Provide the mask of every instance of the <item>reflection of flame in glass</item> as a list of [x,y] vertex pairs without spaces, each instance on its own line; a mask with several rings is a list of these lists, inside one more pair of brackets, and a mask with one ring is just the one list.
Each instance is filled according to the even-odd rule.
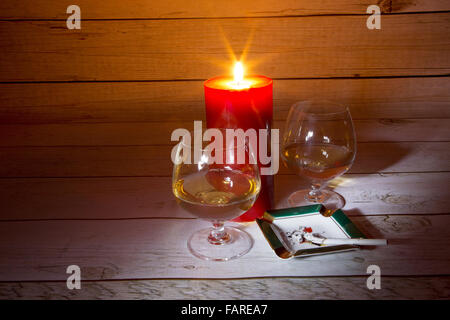
[[347,187],[353,185],[354,185],[355,181],[350,178],[340,177],[336,177],[338,178],[335,178],[328,183],[328,188],[329,186],[332,190],[333,189],[337,187]]
[[208,156],[206,154],[202,154],[200,159],[198,163],[198,169],[201,170],[204,166],[204,165],[208,163]]
[[311,138],[313,137],[314,133],[313,131],[308,131],[307,135],[305,139],[307,141]]
[[225,177],[224,182],[226,184],[230,186],[228,187],[233,187],[233,182],[230,177]]

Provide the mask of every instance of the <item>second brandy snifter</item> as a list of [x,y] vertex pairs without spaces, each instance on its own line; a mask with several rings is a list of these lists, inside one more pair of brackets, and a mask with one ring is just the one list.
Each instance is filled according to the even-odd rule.
[[356,152],[356,140],[354,128],[350,112],[346,106],[326,100],[310,100],[295,103],[290,109],[286,122],[282,145],[281,155],[285,165],[298,175],[306,180],[311,189],[300,190],[291,194],[288,199],[289,204],[294,207],[321,203],[328,209],[333,210],[342,208],[345,204],[343,197],[334,191],[325,188],[329,181],[347,172],[353,164]]

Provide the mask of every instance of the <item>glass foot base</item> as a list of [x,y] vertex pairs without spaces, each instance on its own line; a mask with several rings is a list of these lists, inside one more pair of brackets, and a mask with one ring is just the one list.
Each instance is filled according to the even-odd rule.
[[212,244],[208,239],[212,228],[203,229],[196,232],[192,235],[188,241],[188,248],[193,255],[197,257],[205,260],[222,261],[226,261],[240,257],[249,252],[253,245],[253,240],[249,234],[241,230],[234,227],[225,227],[224,230],[229,236],[229,240],[220,244]]
[[288,201],[289,205],[293,207],[310,205],[319,204],[323,204],[331,213],[345,206],[345,201],[343,197],[337,193],[333,191],[327,190],[321,190],[321,198],[317,201],[309,201],[308,197],[310,190],[300,190],[295,192],[289,196]]

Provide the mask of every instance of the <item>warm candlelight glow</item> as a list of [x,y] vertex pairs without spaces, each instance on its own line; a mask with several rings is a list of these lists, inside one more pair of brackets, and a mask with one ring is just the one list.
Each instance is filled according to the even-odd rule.
[[230,83],[230,87],[234,89],[240,90],[241,89],[246,89],[250,87],[251,86],[251,82],[246,80],[244,80],[244,68],[243,63],[239,61],[235,63],[234,70],[234,80]]
[[244,78],[244,71],[243,64],[240,62],[236,62],[234,69],[234,80],[236,84],[242,83]]

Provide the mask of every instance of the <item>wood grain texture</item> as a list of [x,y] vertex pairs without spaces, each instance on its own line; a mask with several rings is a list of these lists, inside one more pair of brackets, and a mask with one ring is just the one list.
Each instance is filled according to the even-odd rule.
[[[383,13],[400,12],[420,12],[446,10],[450,10],[450,6],[446,0],[413,0],[375,1],[363,0],[355,1],[347,0],[337,3],[332,0],[318,1],[296,0],[269,0],[256,2],[248,0],[230,0],[226,2],[213,2],[206,0],[196,0],[154,1],[150,3],[144,0],[136,0],[129,2],[121,0],[110,0],[104,3],[90,0],[76,0],[81,9],[83,19],[146,19],[179,18],[224,17],[248,16],[252,17],[265,16],[311,15],[328,14],[365,14],[367,6],[378,3]],[[42,0],[38,1],[26,0],[17,1],[13,0],[3,0],[0,4],[0,19],[67,19],[66,8],[73,3],[68,0]]]
[[[49,219],[118,219],[171,217],[176,218],[193,218],[190,214],[180,209],[171,191],[171,177],[136,178],[125,177],[121,178],[48,178],[0,179],[0,220]],[[339,179],[335,179],[330,185],[347,200],[344,208],[348,216],[391,214],[438,214],[447,213],[450,206],[450,197],[446,186],[450,178],[450,173],[412,173],[408,174],[372,174],[366,175],[348,174]],[[305,183],[296,176],[282,176],[275,176],[275,204],[277,208],[288,207],[286,199],[293,191],[306,187]]]
[[[86,123],[93,122],[156,122],[161,120],[174,121],[200,119],[205,117],[202,81],[177,81],[175,82],[150,82],[70,83],[0,84],[0,124]],[[282,120],[286,118],[290,106],[296,101],[317,97],[339,101],[349,106],[353,119],[442,118],[450,118],[450,77],[431,78],[346,79],[290,80],[274,80],[274,120]],[[9,139],[1,139],[1,144]]]
[[[172,176],[173,165],[170,159],[172,146],[92,146],[90,147],[6,147],[0,148],[0,177],[88,177],[127,176]],[[450,142],[400,142],[398,143],[358,143],[356,160],[349,173],[367,173],[424,172],[450,171]],[[280,167],[279,174],[288,174],[292,172],[283,166],[279,157]]]
[[[67,0],[15,1],[0,1],[0,166],[0,281],[14,281],[0,284],[0,299],[99,299],[215,299],[351,299],[448,299],[450,292],[450,247],[441,245],[450,242],[449,182],[450,122],[450,2],[442,0],[377,1],[384,13],[407,13],[382,15],[382,30],[368,31],[366,25],[368,1],[342,1],[268,0],[260,3],[232,0],[222,3],[200,0],[158,2],[113,0],[105,2],[78,0],[82,10],[82,31],[68,30],[65,25]],[[229,72],[232,49],[239,58],[244,51],[249,73],[262,73],[274,78],[275,127],[282,127],[289,107],[294,101],[318,96],[349,104],[358,134],[358,157],[350,173],[332,181],[329,185],[346,198],[345,211],[370,238],[389,238],[389,246],[337,254],[284,261],[277,259],[254,223],[239,225],[255,238],[254,249],[241,259],[224,264],[201,261],[191,256],[186,247],[187,236],[205,224],[180,209],[171,193],[169,135],[174,128],[192,126],[192,120],[204,119],[202,79]],[[277,208],[287,207],[286,196],[306,183],[283,169],[276,178],[275,200]],[[83,291],[68,291],[65,285],[66,267],[74,263],[82,267]],[[367,265],[378,264],[382,271],[382,291],[366,289]]]
[[[0,124],[0,147],[34,147],[95,146],[139,146],[174,145],[177,141],[171,142],[171,133],[178,128],[184,128],[192,131],[194,127],[194,120],[204,120],[200,118],[189,121],[116,123],[76,124],[68,123],[64,124],[16,125]],[[450,119],[379,119],[375,120],[354,120],[357,142],[443,142],[450,141]],[[284,132],[285,121],[274,121],[273,128],[280,128],[280,141]]]
[[[262,233],[254,222],[240,227],[250,233],[254,240],[254,246],[248,254],[238,259],[223,263],[201,260],[190,255],[186,245],[187,239],[192,232],[208,225],[207,221],[193,220],[165,220],[75,221],[0,222],[0,281],[46,281],[67,279],[66,269],[68,265],[75,264],[81,266],[83,280],[171,278],[235,278],[293,276],[367,276],[367,266],[375,264],[380,267],[384,276],[415,275],[448,275],[448,265],[450,261],[450,247],[441,245],[450,241],[449,215],[435,216],[386,216],[354,217],[354,221],[364,232],[372,237],[381,237],[388,238],[390,243],[388,246],[334,254],[284,260],[278,258],[267,243]],[[439,235],[439,237],[430,237],[430,233]]]
[[383,18],[383,29],[373,31],[366,28],[366,16],[282,18],[270,18],[209,20],[97,21],[84,21],[82,30],[67,30],[64,21],[10,21],[0,23],[0,81],[147,80],[204,79],[220,74],[229,73],[232,57],[228,54],[230,47],[239,58],[245,50],[248,72],[263,74],[274,78],[335,77],[430,75],[450,74],[450,35],[449,12],[436,14],[390,15]]
[[0,283],[0,299],[37,299],[41,300],[112,299],[186,299],[190,300],[227,299],[237,300],[250,299],[258,300],[273,299],[305,300],[320,299],[331,299],[335,300],[346,299],[384,299],[388,300],[405,299],[448,299],[450,292],[450,277],[382,277],[382,288],[378,290],[368,290],[366,286],[367,277],[345,277],[307,278],[272,278],[250,279],[204,280],[135,280],[82,282],[82,290],[68,290],[65,282],[24,282]]

